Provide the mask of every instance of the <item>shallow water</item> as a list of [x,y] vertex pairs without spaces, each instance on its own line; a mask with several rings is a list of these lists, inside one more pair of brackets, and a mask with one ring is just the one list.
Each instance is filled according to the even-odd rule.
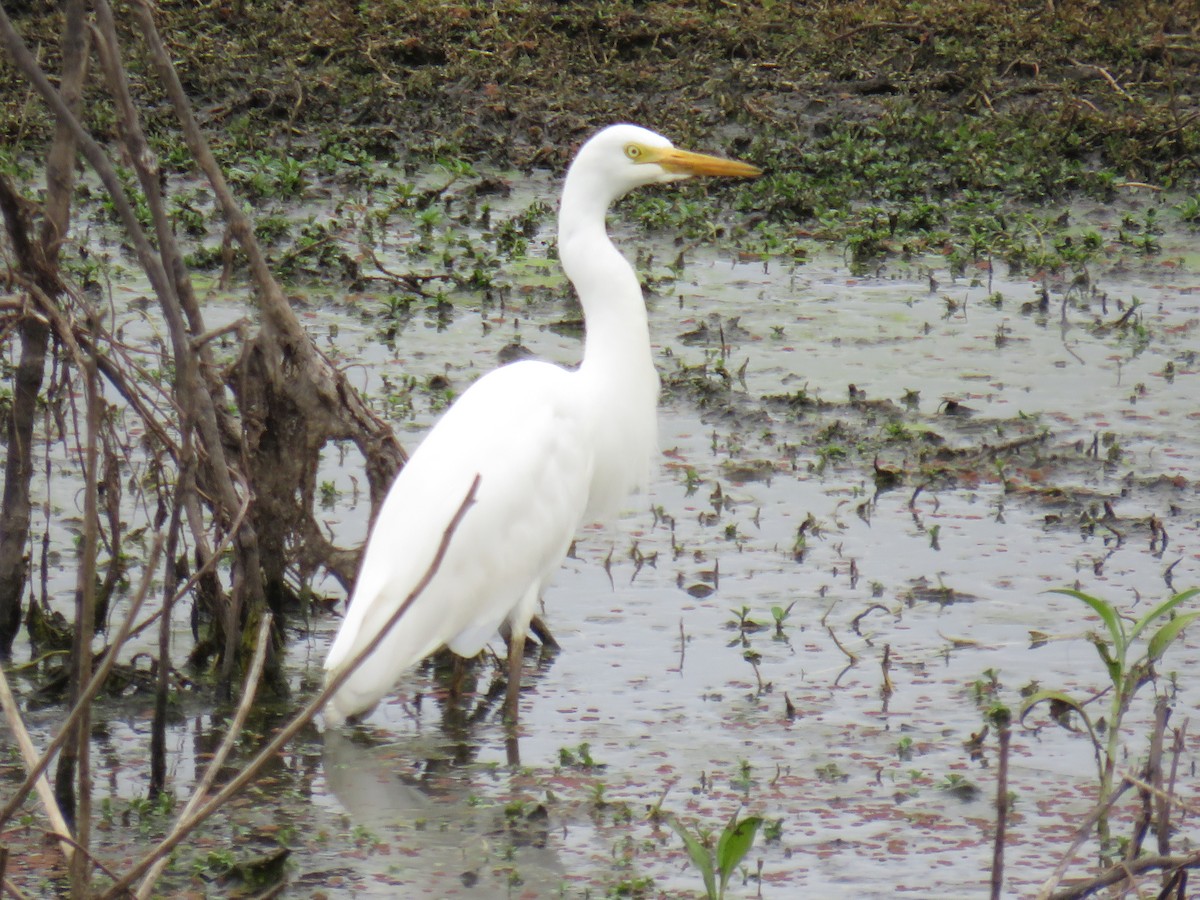
[[[599,896],[649,880],[669,896],[701,888],[677,835],[645,814],[655,804],[714,834],[738,810],[781,823],[775,840],[762,835],[746,861],[764,896],[984,896],[991,866],[996,742],[989,736],[978,760],[964,748],[993,699],[1017,709],[1029,684],[1091,694],[1106,678],[1086,633],[1100,626],[1078,600],[1044,591],[1072,585],[1139,613],[1174,590],[1200,584],[1200,336],[1200,273],[1183,234],[1158,259],[1114,259],[1087,290],[979,269],[953,279],[936,258],[889,264],[864,276],[830,255],[796,263],[733,260],[722,250],[689,249],[679,278],[652,260],[651,330],[669,390],[661,418],[662,464],[652,487],[612,526],[586,528],[544,603],[562,653],[526,678],[518,769],[509,769],[498,709],[475,697],[456,713],[431,671],[414,672],[356,733],[304,736],[255,789],[199,839],[197,854],[239,835],[292,846],[290,894],[340,896]],[[571,365],[581,343],[550,326],[573,316],[555,268],[531,264],[509,279],[503,304],[455,293],[449,319],[416,308],[384,338],[379,293],[310,300],[304,322],[382,408],[413,407],[398,429],[411,444],[437,416],[436,394],[419,386],[438,374],[458,393],[516,337],[536,355]],[[1017,800],[1006,851],[1008,892],[1026,896],[1049,875],[1095,795],[1096,773],[1091,744],[1035,712],[1013,738],[1009,785]],[[896,421],[963,451],[1030,438],[1032,448],[975,457],[946,475],[918,474],[922,441],[889,442],[879,461],[909,473],[897,488],[876,493],[871,460],[855,441]],[[97,738],[114,809],[143,793],[149,704],[116,710]],[[330,448],[322,476],[336,487],[326,523],[341,542],[362,540],[368,510],[352,453]],[[182,798],[219,730],[219,717],[186,699],[171,737],[172,785]],[[1158,668],[1173,674],[1177,725],[1200,705],[1200,688],[1186,676],[1200,665],[1200,632],[1191,629]],[[293,643],[289,660],[300,691],[314,682],[337,621],[319,620]],[[733,377],[700,402],[680,371],[722,359]],[[1130,763],[1143,749],[1154,702],[1148,685],[1127,720]],[[680,253],[668,240],[622,230],[623,241],[664,261]],[[117,860],[140,841],[121,817],[100,837]],[[210,328],[243,314],[238,303],[213,294],[205,305]],[[1198,738],[1187,737],[1180,793],[1193,797]],[[1139,334],[1111,326],[1136,298],[1142,303]],[[825,454],[829,426],[842,422],[844,456]],[[1195,846],[1195,822],[1182,821],[1175,848]],[[43,739],[57,713],[31,713],[35,735]],[[802,392],[826,405],[787,406],[775,398]],[[1149,516],[1167,528],[1167,549],[1150,541]],[[941,415],[946,398],[973,409],[971,417]],[[57,508],[71,510],[74,489],[56,483]],[[516,183],[513,208],[545,183]],[[735,896],[754,896],[759,887],[737,875]],[[226,889],[195,876],[190,885],[216,896]],[[770,609],[794,604],[777,634]],[[797,531],[810,515],[816,520],[797,554]],[[1048,310],[1020,311],[1047,290]],[[737,630],[739,610],[763,630]],[[416,390],[396,388],[400,375],[416,377]],[[1031,630],[1055,637],[1033,650]],[[915,409],[903,409],[905,392],[919,391]],[[979,790],[960,800],[963,779]]]

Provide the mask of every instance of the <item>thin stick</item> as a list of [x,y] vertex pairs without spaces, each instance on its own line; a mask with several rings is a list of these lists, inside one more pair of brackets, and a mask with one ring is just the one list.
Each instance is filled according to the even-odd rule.
[[1069,888],[1049,896],[1051,900],[1079,900],[1097,892],[1103,888],[1126,881],[1132,881],[1134,877],[1150,871],[1160,870],[1169,871],[1200,867],[1200,850],[1187,855],[1175,857],[1146,856],[1133,860],[1125,860],[1107,869],[1101,874],[1090,880],[1076,884]]
[[[55,833],[67,841],[61,845],[65,856],[69,862],[73,855],[70,830],[61,812],[49,783],[44,774],[45,765],[38,766],[39,760],[37,752],[21,718],[17,705],[2,667],[0,667],[0,702],[10,729],[15,736],[27,769],[31,772],[37,771],[37,775],[26,781],[31,781],[37,792]],[[62,734],[69,733],[64,729]]]
[[[1182,811],[1192,816],[1200,816],[1200,806],[1188,802],[1176,794],[1166,793],[1147,781],[1130,773],[1122,773],[1122,777],[1136,787],[1172,806],[1176,806]],[[1158,854],[1163,857],[1168,854]]]
[[1079,849],[1101,816],[1105,814],[1131,785],[1129,781],[1123,780],[1119,787],[1102,803],[1097,804],[1078,828],[1075,839],[1052,874],[1043,884],[1037,894],[1038,900],[1047,900],[1053,896],[1054,889],[1061,880],[1066,870],[1077,854]]
[[1005,841],[1009,804],[1007,781],[1008,777],[1009,751],[1011,728],[1006,716],[999,729],[999,752],[996,794],[996,803],[997,819],[991,878],[991,900],[998,900],[1002,895]]
[[75,757],[77,781],[75,827],[75,840],[82,853],[73,855],[71,862],[72,893],[82,897],[87,891],[91,876],[91,829],[92,797],[90,704],[78,704],[77,699],[93,674],[92,646],[95,630],[96,561],[99,535],[98,500],[99,431],[102,401],[98,389],[98,372],[94,358],[87,357],[82,368],[87,407],[86,414],[87,442],[85,453],[85,480],[82,561],[77,577],[75,647],[77,655],[72,682],[76,703],[83,708],[74,729],[76,742]]
[[829,616],[836,607],[840,601],[834,601],[821,618],[820,623],[826,630],[836,646],[847,658],[851,666],[856,665],[859,661],[859,657],[848,649],[841,643],[832,627],[827,622]]
[[4,878],[2,884],[3,890],[7,891],[17,900],[28,900],[28,895],[20,891],[8,878]]
[[195,811],[186,821],[180,820],[169,834],[102,896],[100,900],[109,900],[127,892],[130,886],[154,865],[156,860],[170,852],[194,830],[253,780],[261,768],[310,722],[330,698],[346,681],[362,661],[376,649],[417,598],[422,594],[439,570],[453,536],[464,516],[474,502],[480,480],[478,473],[445,531],[437,551],[426,573],[377,634],[347,665],[337,670],[322,689],[301,711],[295,718],[276,735],[242,771],[208,802]]
[[107,678],[115,663],[117,654],[132,631],[132,624],[146,597],[162,548],[162,535],[156,535],[140,585],[130,604],[130,608],[104,657],[77,703],[61,726],[58,734],[45,749],[40,759],[29,769],[25,780],[0,812],[0,826],[7,822],[21,805],[43,775],[51,760],[68,738],[74,725],[78,721],[84,707],[88,706]]
[[[211,787],[240,734],[255,697],[265,661],[267,649],[270,641],[271,616],[268,612],[262,619],[257,636],[257,643],[252,661],[246,676],[240,703],[219,748],[213,756],[189,800],[178,817],[177,822],[187,820],[199,806]],[[163,856],[156,861],[139,885],[136,895],[140,900],[150,897],[153,888],[168,863],[167,857]]]

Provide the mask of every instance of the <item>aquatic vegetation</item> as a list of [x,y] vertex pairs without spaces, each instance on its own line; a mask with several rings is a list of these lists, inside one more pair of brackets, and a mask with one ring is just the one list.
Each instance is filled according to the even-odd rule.
[[676,816],[668,816],[668,822],[684,842],[694,868],[698,870],[702,878],[708,900],[720,900],[725,897],[728,883],[734,872],[751,849],[759,829],[763,822],[762,817],[752,816],[739,820],[736,812],[724,827],[719,837],[715,851],[698,835],[689,830]]
[[1097,828],[1104,853],[1111,852],[1108,805],[1117,783],[1119,761],[1125,758],[1123,722],[1135,697],[1144,686],[1152,684],[1156,676],[1155,665],[1189,625],[1200,618],[1200,611],[1177,613],[1177,608],[1200,593],[1200,588],[1193,588],[1176,594],[1156,604],[1130,624],[1118,608],[1104,599],[1073,589],[1060,589],[1054,592],[1073,597],[1091,608],[1100,617],[1106,632],[1089,634],[1110,682],[1109,704],[1102,726],[1094,713],[1088,711],[1089,701],[1055,688],[1039,690],[1023,702],[1019,718],[1023,722],[1035,708],[1043,704],[1057,708],[1059,717],[1067,710],[1079,716],[1095,749],[1099,781]]

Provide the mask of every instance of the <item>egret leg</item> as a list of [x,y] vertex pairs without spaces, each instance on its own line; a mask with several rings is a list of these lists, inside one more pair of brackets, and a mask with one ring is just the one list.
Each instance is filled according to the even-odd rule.
[[508,679],[505,706],[505,720],[511,725],[516,725],[519,718],[520,685],[524,658],[524,649],[526,637],[524,629],[514,629],[510,637],[508,651]]
[[457,702],[462,698],[463,692],[463,683],[466,676],[467,660],[457,654],[453,654],[452,672],[448,695],[451,700]]

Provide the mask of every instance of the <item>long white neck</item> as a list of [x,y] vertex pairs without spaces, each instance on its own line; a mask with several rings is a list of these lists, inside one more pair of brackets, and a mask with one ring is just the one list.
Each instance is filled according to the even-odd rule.
[[659,382],[653,364],[646,310],[635,270],[607,237],[605,215],[614,197],[602,178],[595,177],[590,169],[573,167],[566,178],[559,218],[559,253],[563,268],[576,289],[583,309],[586,331],[584,355],[577,375],[592,420],[593,444],[596,450],[589,514],[600,518],[614,511],[629,492],[645,485],[657,443],[656,411]]
[[605,221],[608,208],[613,199],[599,179],[573,168],[568,174],[563,193],[559,222],[559,250],[561,262],[580,299],[586,323],[586,339],[582,368],[600,368],[615,374],[633,362],[650,364],[650,342],[644,301],[636,272],[608,237]]

